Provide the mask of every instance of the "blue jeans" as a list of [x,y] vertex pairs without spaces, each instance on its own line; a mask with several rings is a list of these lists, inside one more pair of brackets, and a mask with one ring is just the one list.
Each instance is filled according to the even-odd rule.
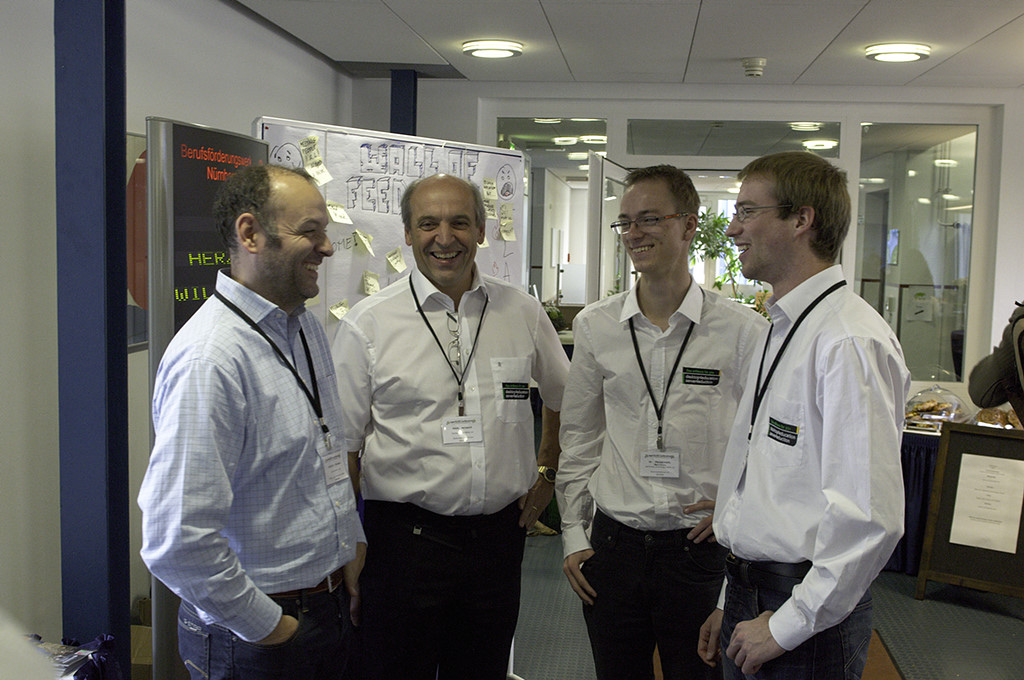
[[228,629],[218,625],[205,624],[198,616],[193,606],[183,601],[179,609],[178,628],[179,653],[193,680],[342,680],[351,677],[348,667],[353,627],[349,615],[349,595],[343,585],[332,593],[324,592],[306,596],[304,602],[299,599],[280,601],[285,613],[298,618],[299,628],[290,640],[277,645],[265,646],[244,641]]
[[715,608],[724,573],[724,547],[708,542],[694,543],[685,537],[687,530],[646,532],[627,527],[598,512],[594,520],[591,541],[595,554],[583,563],[582,572],[597,594],[593,605],[583,605],[598,680],[651,680],[653,676],[653,651],[657,644],[664,678],[668,680],[693,680],[719,677],[719,671],[705,665],[697,653],[699,630],[705,619]]
[[766,663],[753,675],[743,675],[725,653],[736,625],[740,622],[753,619],[766,610],[775,611],[790,598],[789,593],[762,588],[748,588],[729,582],[720,639],[722,652],[721,658],[725,680],[755,679],[760,680],[859,680],[865,665],[872,624],[872,602],[869,590],[847,618],[838,624],[815,635],[797,647]]

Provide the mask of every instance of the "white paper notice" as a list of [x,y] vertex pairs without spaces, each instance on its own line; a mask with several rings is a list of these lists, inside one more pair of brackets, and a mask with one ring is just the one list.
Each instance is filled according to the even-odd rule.
[[949,542],[1010,553],[1016,553],[1017,542],[1024,496],[1024,461],[963,453],[950,532]]

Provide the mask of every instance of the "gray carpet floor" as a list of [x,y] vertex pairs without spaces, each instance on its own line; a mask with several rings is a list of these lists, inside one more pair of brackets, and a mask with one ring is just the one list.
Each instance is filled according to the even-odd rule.
[[[916,578],[895,572],[883,572],[873,586],[875,626],[905,680],[1021,680],[1024,676],[1024,600],[937,583],[929,583],[925,600],[914,600]],[[523,588],[518,629],[515,640],[513,672],[524,680],[594,680],[595,674],[579,600],[571,590],[561,570],[562,557],[560,536],[528,538],[523,567]]]

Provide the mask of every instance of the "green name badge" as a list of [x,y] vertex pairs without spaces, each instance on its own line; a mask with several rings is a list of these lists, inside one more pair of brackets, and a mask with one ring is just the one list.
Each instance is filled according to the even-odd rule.
[[529,399],[529,384],[517,382],[502,382],[503,399],[508,400],[522,400]]
[[799,426],[784,423],[773,418],[769,418],[769,422],[768,437],[783,444],[790,446],[796,445],[799,431]]
[[683,383],[687,385],[701,385],[714,386],[719,384],[720,378],[720,370],[708,368],[688,367],[683,367]]

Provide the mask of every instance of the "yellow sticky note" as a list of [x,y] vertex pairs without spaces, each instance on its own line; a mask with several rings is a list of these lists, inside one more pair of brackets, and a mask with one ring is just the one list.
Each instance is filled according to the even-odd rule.
[[347,299],[343,299],[329,308],[331,313],[339,320],[343,318],[349,311],[349,304]]
[[486,217],[489,219],[496,219],[498,216],[496,206],[496,199],[490,199],[484,198],[484,204]]
[[369,296],[374,294],[380,291],[379,277],[376,273],[369,271],[364,271],[362,277],[362,289],[363,293]]
[[483,248],[487,248],[489,247],[489,243],[486,236],[485,232],[484,237],[482,243],[479,244],[478,248],[482,249]]
[[494,178],[484,178],[482,181],[482,189],[483,197],[487,200],[496,201],[498,197],[496,182]]
[[374,252],[371,246],[373,236],[356,229],[353,233],[359,245],[362,246],[371,257],[375,256]]
[[389,265],[396,273],[402,273],[407,267],[400,247],[386,254],[386,258]]
[[339,203],[331,201],[326,201],[327,206],[331,221],[333,222],[345,224],[353,224],[344,207]]
[[313,163],[306,165],[305,169],[313,179],[317,186],[321,186],[333,180],[333,178],[327,170],[322,160],[318,160]]
[[322,157],[318,145],[318,137],[314,134],[300,140],[299,143],[304,168],[317,161],[322,161]]

